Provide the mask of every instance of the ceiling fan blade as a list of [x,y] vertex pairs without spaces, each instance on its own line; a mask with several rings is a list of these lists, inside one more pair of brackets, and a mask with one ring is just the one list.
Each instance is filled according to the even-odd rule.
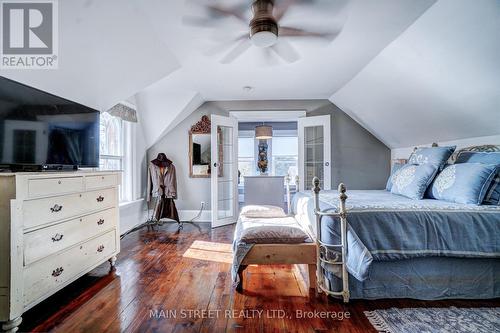
[[242,21],[246,22],[247,20],[244,14],[244,12],[235,7],[235,8],[224,7],[220,5],[212,4],[210,5],[206,5],[206,7],[211,13],[226,16],[232,16]]
[[279,0],[281,1],[277,2],[274,8],[273,15],[277,22],[279,22],[283,17],[291,6],[297,2],[299,0]]
[[334,30],[328,31],[321,31],[323,32],[317,31],[317,32],[305,30],[305,29],[289,27],[283,26],[279,26],[279,37],[309,37],[320,38],[325,39],[331,41],[336,38],[341,31],[340,28]]
[[218,44],[202,53],[207,56],[213,56],[227,50],[237,42],[238,42],[245,39],[246,37],[248,40],[249,36],[247,32],[235,38],[231,38],[231,39]]
[[[198,16],[188,15],[186,20],[183,19],[184,23],[199,26],[215,25],[211,20],[215,21],[229,17],[233,17],[247,25],[248,21],[246,15],[249,10],[249,6],[245,3],[231,6],[224,6],[212,3],[207,4],[205,0],[185,0],[190,13],[196,12]],[[207,21],[203,21],[204,18]]]
[[252,44],[249,38],[244,38],[221,60],[221,63],[226,64],[228,64],[232,62],[250,48]]
[[278,39],[277,43],[270,47],[276,54],[284,60],[290,63],[297,62],[300,58],[300,56],[293,46],[287,41],[283,39]]

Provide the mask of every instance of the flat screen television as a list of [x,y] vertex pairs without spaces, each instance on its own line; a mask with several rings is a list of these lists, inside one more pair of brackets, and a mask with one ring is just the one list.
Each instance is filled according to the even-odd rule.
[[99,167],[99,135],[100,113],[96,110],[19,83],[0,76],[0,168],[14,170],[43,170],[85,167]]

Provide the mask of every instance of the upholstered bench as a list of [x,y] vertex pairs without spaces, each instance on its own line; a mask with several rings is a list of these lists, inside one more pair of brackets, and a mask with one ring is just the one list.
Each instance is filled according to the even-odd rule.
[[243,291],[243,273],[248,265],[307,264],[310,288],[316,288],[316,246],[308,230],[302,226],[293,216],[286,215],[281,207],[260,205],[244,206],[239,217],[235,233],[234,246],[238,278],[237,291]]

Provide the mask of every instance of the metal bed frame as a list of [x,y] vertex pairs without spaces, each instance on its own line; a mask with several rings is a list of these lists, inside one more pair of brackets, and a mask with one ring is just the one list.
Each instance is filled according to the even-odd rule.
[[[314,235],[316,245],[317,257],[317,267],[316,278],[317,284],[316,289],[318,293],[324,293],[329,296],[341,296],[345,303],[349,302],[350,295],[348,285],[348,274],[346,264],[347,242],[347,225],[348,227],[346,202],[347,198],[346,191],[346,186],[341,182],[338,187],[340,203],[338,212],[328,212],[320,210],[319,199],[319,194],[321,190],[319,186],[320,182],[319,177],[314,177],[312,182],[313,188],[312,188],[314,203],[314,212],[316,219],[316,235]],[[341,244],[327,244],[321,240],[321,220],[326,216],[339,218],[340,222],[341,240]],[[325,282],[326,278],[325,273],[325,269],[322,265],[341,265],[342,291],[331,291]],[[291,178],[287,175],[285,178],[287,202],[288,214],[291,214],[291,197],[290,188]],[[299,190],[299,185],[298,176],[294,179],[297,193]]]
[[[316,218],[316,228],[317,262],[317,282],[318,292],[322,292],[330,296],[342,296],[344,303],[349,302],[348,274],[346,265],[347,241],[347,225],[348,227],[347,217],[346,202],[347,198],[345,185],[341,182],[338,187],[340,203],[338,212],[331,212],[321,211],[319,203],[320,181],[318,177],[314,177],[313,182],[314,211]],[[321,241],[321,221],[324,216],[340,218],[341,244],[328,244]],[[325,285],[325,269],[322,264],[329,265],[341,265],[342,291],[331,291],[329,287]],[[341,255],[339,259],[338,252],[339,248]],[[331,250],[335,250],[333,255]]]

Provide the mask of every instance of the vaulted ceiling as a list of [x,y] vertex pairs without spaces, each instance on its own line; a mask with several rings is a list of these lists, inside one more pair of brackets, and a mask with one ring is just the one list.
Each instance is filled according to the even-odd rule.
[[[499,118],[500,56],[499,52],[500,4],[495,0],[484,0],[479,3],[466,0],[377,0],[310,0],[307,5],[294,5],[280,23],[316,29],[341,25],[341,33],[330,43],[296,38],[289,41],[301,58],[297,62],[287,63],[276,57],[267,58],[262,50],[252,47],[229,65],[220,63],[223,54],[207,53],[214,45],[223,44],[247,28],[231,18],[222,19],[212,29],[185,25],[182,18],[196,11],[192,2],[227,4],[250,3],[250,0],[133,1],[115,0],[73,0],[59,2],[59,70],[35,70],[1,71],[2,75],[102,110],[134,95],[148,144],[153,144],[159,137],[188,115],[204,101],[213,100],[329,99],[343,109],[390,147],[408,146],[416,143],[494,134],[500,134],[500,124],[483,119]],[[335,2],[348,3],[341,12]]]

